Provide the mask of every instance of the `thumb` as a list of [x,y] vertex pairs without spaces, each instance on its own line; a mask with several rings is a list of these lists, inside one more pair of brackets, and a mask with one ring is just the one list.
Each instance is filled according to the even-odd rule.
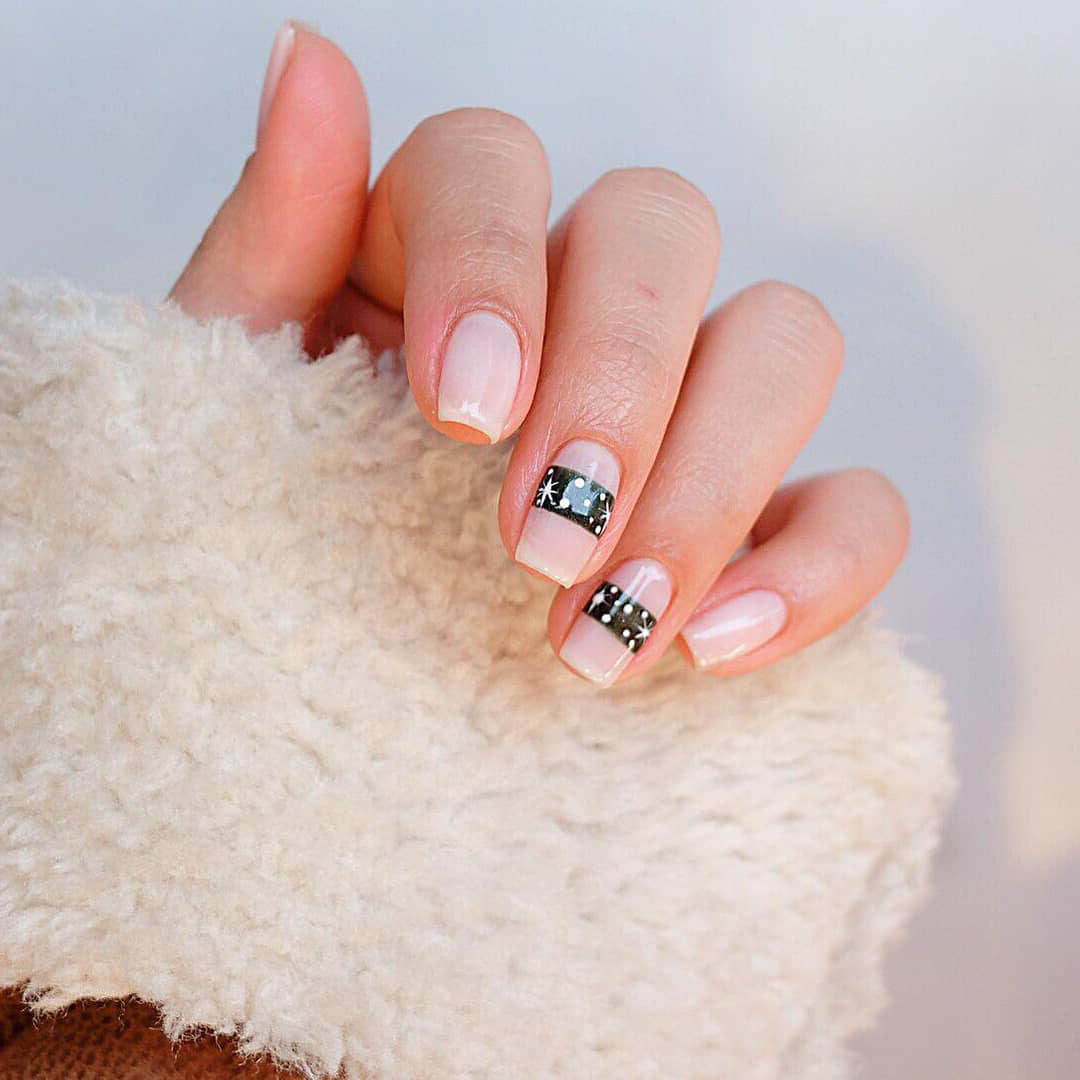
[[252,333],[267,331],[286,321],[298,321],[309,327],[318,322],[343,284],[356,249],[367,188],[370,152],[368,111],[363,84],[343,51],[302,22],[288,21],[278,31],[267,68],[260,107],[255,151],[248,158],[240,176],[169,295],[193,316],[241,315]]

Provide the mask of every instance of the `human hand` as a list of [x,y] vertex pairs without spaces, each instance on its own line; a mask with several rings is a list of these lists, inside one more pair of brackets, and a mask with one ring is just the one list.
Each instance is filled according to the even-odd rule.
[[[369,192],[369,117],[362,83],[341,50],[303,24],[289,23],[278,33],[264,85],[255,152],[169,295],[195,316],[241,315],[254,333],[298,320],[313,356],[352,332],[364,335],[377,350],[404,343],[410,384],[420,410],[438,431],[465,442],[495,442],[517,433],[499,503],[499,525],[506,548],[524,567],[562,585],[548,615],[551,642],[566,665],[603,686],[647,669],[673,641],[702,670],[728,676],[766,665],[829,633],[864,606],[889,578],[906,550],[909,526],[904,500],[886,478],[866,468],[826,474],[778,487],[826,408],[842,363],[843,338],[819,301],[799,288],[773,281],[751,285],[703,319],[721,244],[712,204],[692,183],[662,168],[619,169],[601,176],[548,231],[550,184],[545,149],[523,121],[489,109],[462,109],[425,119],[396,151]],[[751,548],[731,561],[747,537]]]

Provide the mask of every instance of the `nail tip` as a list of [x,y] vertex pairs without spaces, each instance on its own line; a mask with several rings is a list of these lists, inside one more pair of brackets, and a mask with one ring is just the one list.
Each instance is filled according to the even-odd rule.
[[514,557],[516,562],[542,575],[547,579],[565,589],[574,586],[577,577],[571,578],[561,577],[538,561],[531,560],[526,553],[522,553],[522,544],[519,544]]
[[437,411],[437,419],[441,422],[459,424],[481,434],[488,440],[489,444],[494,444],[498,441],[499,433],[494,433],[491,429],[480,426],[470,414],[453,408],[444,406],[440,404]]
[[563,572],[556,568],[544,554],[544,549],[531,541],[526,527],[521,536],[514,554],[515,561],[535,571],[562,588],[569,588],[576,584],[582,568],[578,567],[571,573]]
[[694,669],[699,671],[704,670],[706,665],[689,640],[684,634],[679,634],[679,640],[685,645],[689,663]]
[[614,676],[607,674],[596,674],[581,668],[560,654],[560,658],[564,664],[573,675],[590,685],[598,689],[604,689],[610,686],[614,681]]

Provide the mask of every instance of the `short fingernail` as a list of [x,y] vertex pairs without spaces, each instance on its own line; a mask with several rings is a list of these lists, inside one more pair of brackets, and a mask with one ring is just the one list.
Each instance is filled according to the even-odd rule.
[[494,443],[499,440],[507,424],[521,375],[522,360],[518,335],[505,319],[489,311],[474,311],[464,316],[457,324],[446,347],[438,394],[438,418],[443,421],[460,423],[481,431]]
[[708,668],[740,657],[771,640],[782,630],[787,621],[788,613],[786,603],[780,595],[770,590],[752,590],[736,596],[692,619],[683,628],[682,635],[698,668]]
[[620,479],[619,463],[613,453],[602,445],[586,440],[575,440],[562,447],[542,475],[515,552],[515,559],[564,586],[573,584],[593,552],[610,519]]
[[623,563],[589,595],[560,650],[560,658],[580,675],[601,686],[610,685],[646,643],[671,599],[673,588],[671,576],[661,563],[648,559],[637,559]]
[[256,143],[261,139],[270,111],[276,90],[292,52],[296,34],[296,23],[292,20],[287,20],[277,31],[271,51],[266,70],[260,99]]

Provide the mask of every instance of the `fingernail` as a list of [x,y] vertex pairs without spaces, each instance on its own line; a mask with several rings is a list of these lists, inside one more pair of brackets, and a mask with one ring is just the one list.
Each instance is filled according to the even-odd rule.
[[515,552],[515,559],[566,587],[573,584],[593,552],[609,521],[620,480],[620,465],[614,454],[602,445],[586,440],[575,440],[562,447],[542,475]]
[[780,595],[772,591],[759,589],[745,592],[694,618],[683,627],[682,634],[698,668],[708,668],[740,657],[770,640],[782,630],[787,621],[788,613],[786,603]]
[[623,563],[589,596],[561,648],[560,658],[582,676],[601,686],[609,686],[626,667],[651,636],[657,621],[670,602],[673,590],[672,580],[666,569],[658,562],[648,559],[637,559]]
[[481,431],[493,442],[498,441],[507,423],[520,378],[522,362],[519,339],[513,328],[502,318],[492,312],[480,310],[467,314],[457,324],[446,347],[438,394],[438,416],[440,420],[460,423]]
[[277,31],[268,62],[261,94],[258,119],[256,145],[261,139],[270,111],[275,93],[294,46],[296,33],[296,23],[292,20],[287,20]]

